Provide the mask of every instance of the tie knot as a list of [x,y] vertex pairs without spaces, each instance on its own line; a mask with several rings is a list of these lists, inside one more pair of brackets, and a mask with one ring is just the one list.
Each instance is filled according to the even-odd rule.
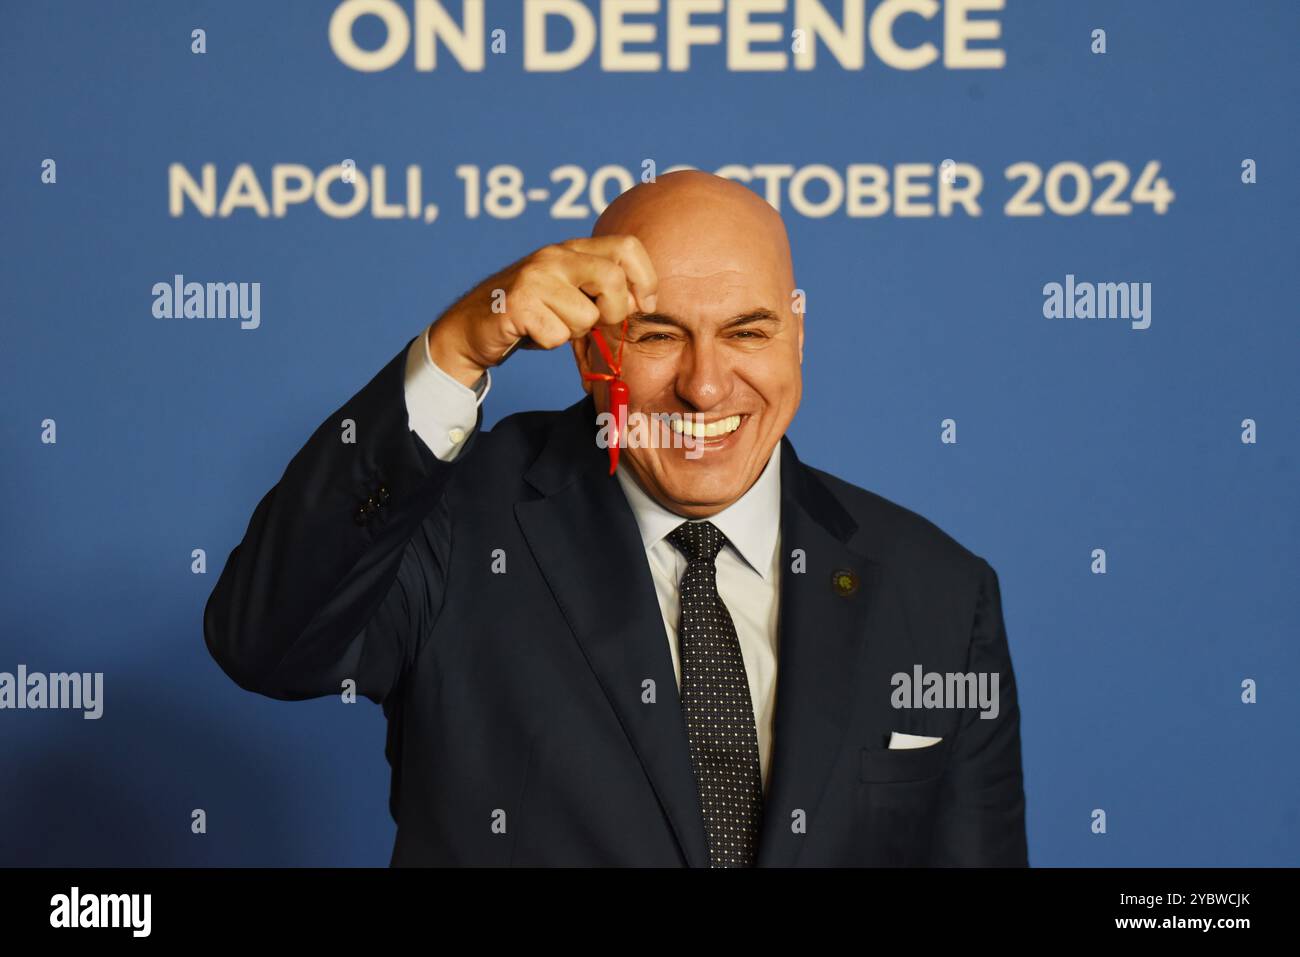
[[668,541],[686,557],[689,563],[704,562],[712,565],[726,541],[726,536],[714,525],[708,521],[688,522],[681,524],[667,536]]

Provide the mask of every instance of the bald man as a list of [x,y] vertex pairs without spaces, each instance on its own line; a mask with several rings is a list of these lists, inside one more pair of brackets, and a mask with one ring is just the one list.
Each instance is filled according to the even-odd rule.
[[[206,645],[228,675],[245,689],[286,700],[356,691],[381,704],[389,723],[390,807],[398,826],[392,865],[875,866],[1024,866],[1027,862],[1017,697],[994,569],[922,517],[800,462],[785,434],[801,400],[804,317],[797,309],[790,248],[779,214],[748,188],[703,172],[679,171],[624,192],[598,220],[591,236],[544,247],[489,277],[450,307],[314,433],[258,507],[215,587],[205,613]],[[584,397],[564,411],[512,414],[489,432],[480,427],[492,370],[520,345],[548,350],[571,344]],[[618,429],[609,386],[615,375],[626,384],[628,429]]]

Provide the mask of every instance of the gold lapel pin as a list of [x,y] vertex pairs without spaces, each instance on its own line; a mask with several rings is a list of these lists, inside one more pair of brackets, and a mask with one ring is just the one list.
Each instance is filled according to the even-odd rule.
[[832,577],[832,584],[838,594],[842,596],[852,595],[859,588],[859,580],[857,574],[851,569],[840,569],[833,572]]

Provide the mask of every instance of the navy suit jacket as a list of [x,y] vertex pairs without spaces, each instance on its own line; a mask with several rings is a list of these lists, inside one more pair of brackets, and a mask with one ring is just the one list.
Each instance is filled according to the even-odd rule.
[[[206,645],[227,674],[245,690],[292,700],[342,693],[346,679],[385,710],[396,837],[392,865],[595,865],[708,866],[707,845],[668,642],[638,526],[595,436],[595,409],[589,396],[564,411],[518,413],[471,437],[455,462],[440,462],[407,426],[403,350],[317,430],[260,502],[208,600],[204,622]],[[778,672],[771,772],[759,847],[759,866],[1026,865],[1018,705],[995,571],[918,514],[801,463],[783,438]],[[891,676],[920,664],[926,672],[998,672],[1001,713],[990,721],[974,710],[896,709]],[[921,749],[888,750],[890,731],[942,737],[941,743]],[[345,419],[355,422],[355,443],[341,441]]]

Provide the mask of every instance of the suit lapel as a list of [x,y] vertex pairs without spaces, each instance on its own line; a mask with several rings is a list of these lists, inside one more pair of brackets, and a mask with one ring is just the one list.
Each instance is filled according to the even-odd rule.
[[[882,567],[846,544],[856,530],[856,523],[813,472],[799,462],[788,439],[782,439],[782,545],[777,688],[771,773],[758,856],[758,866],[788,866],[795,863],[807,837],[792,830],[794,812],[803,810],[808,828],[817,828],[817,807],[850,722],[867,635],[867,618],[879,585]],[[793,550],[802,549],[807,566],[802,573],[791,571]]]
[[[608,474],[606,454],[595,443],[595,407],[589,397],[566,409],[525,478],[543,497],[515,505],[516,517],[538,566],[641,763],[689,866],[708,867],[707,843],[676,680],[661,613],[637,524],[616,479]],[[782,439],[782,547],[777,694],[771,773],[758,854],[758,866],[787,866],[796,862],[805,837],[792,831],[793,811],[804,810],[809,827],[816,827],[816,809],[850,722],[867,635],[867,618],[879,585],[881,566],[848,546],[857,524],[810,469],[800,463],[788,439]],[[792,573],[790,557],[795,548],[805,552],[806,571]],[[656,704],[642,703],[643,681],[655,681]],[[850,589],[832,579],[840,571],[850,572]]]
[[[669,821],[687,864],[696,867],[709,866],[706,838],[671,655],[654,586],[636,520],[616,479],[608,473],[606,454],[595,444],[595,408],[589,397],[566,410],[525,479],[545,497],[515,505],[517,519],[538,566],[631,743]],[[644,681],[654,681],[656,704],[643,703]]]

